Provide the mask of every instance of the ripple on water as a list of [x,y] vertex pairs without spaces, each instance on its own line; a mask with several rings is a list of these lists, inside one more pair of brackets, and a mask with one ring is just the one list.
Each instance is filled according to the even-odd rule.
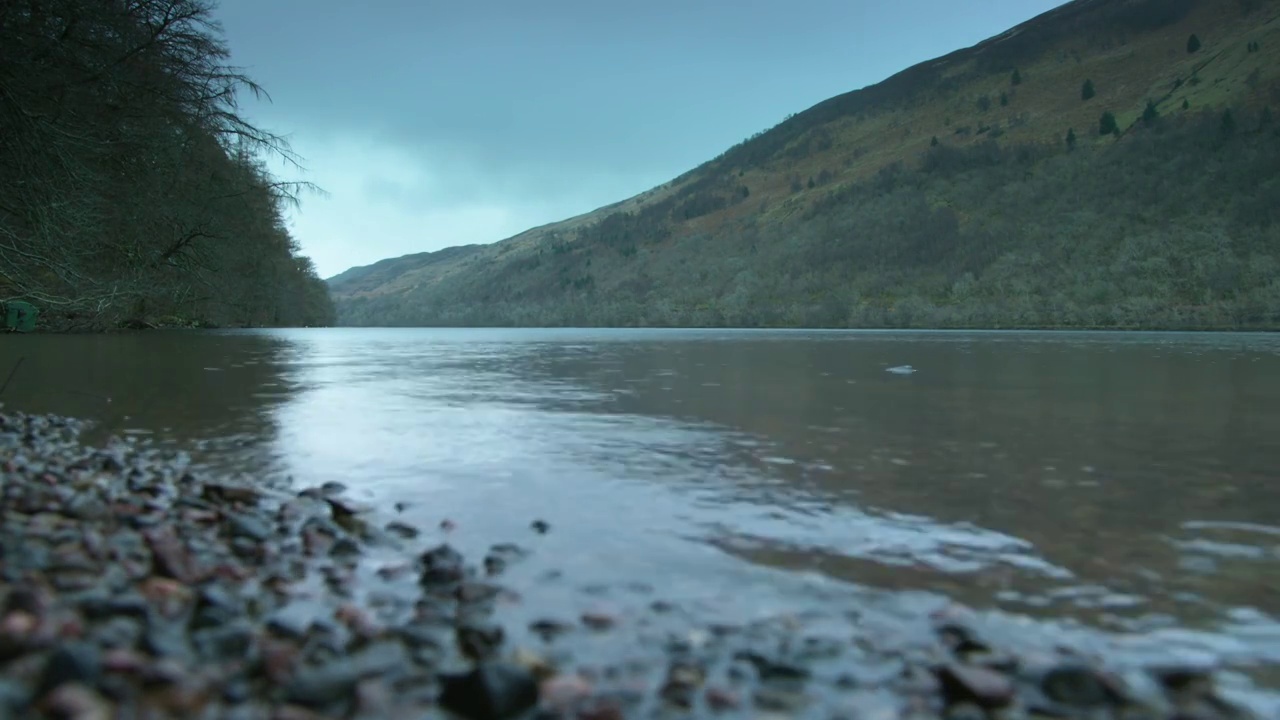
[[[672,597],[689,616],[746,620],[778,613],[818,611],[839,617],[851,607],[891,637],[896,620],[925,616],[952,588],[981,604],[1019,611],[1042,605],[1041,625],[992,615],[1025,639],[1042,629],[1049,643],[1069,631],[1150,656],[1202,652],[1247,664],[1275,660],[1276,623],[1230,599],[1263,598],[1264,569],[1274,566],[1279,527],[1254,522],[1188,521],[1174,500],[1219,487],[1194,471],[1238,466],[1228,441],[1195,439],[1248,436],[1259,407],[1186,380],[1216,363],[1253,389],[1266,379],[1253,360],[1274,361],[1280,339],[1247,337],[1252,357],[1241,355],[1244,338],[1023,334],[658,333],[406,332],[298,335],[282,358],[263,353],[262,365],[283,369],[251,399],[270,410],[269,437],[238,438],[235,422],[213,431],[228,437],[205,453],[244,471],[267,466],[312,485],[334,479],[385,507],[408,501],[407,520],[428,528],[449,517],[461,528],[449,540],[484,548],[492,541],[524,538],[531,517],[548,518],[556,530],[537,541],[529,571],[565,570],[560,580],[531,577],[523,612],[550,612],[592,599],[634,619],[650,617],[653,597]],[[1204,517],[1247,515],[1217,494],[1202,506]],[[929,371],[896,378],[883,368],[909,361]],[[1144,464],[1157,457],[1165,465],[1159,485],[1146,480]],[[624,588],[638,576],[659,586],[649,594]],[[1075,627],[1050,613],[1083,618]],[[1188,629],[1197,613],[1213,620]]]

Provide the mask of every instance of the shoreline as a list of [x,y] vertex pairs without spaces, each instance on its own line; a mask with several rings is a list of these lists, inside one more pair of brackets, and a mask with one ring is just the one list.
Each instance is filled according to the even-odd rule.
[[[1221,688],[1215,667],[1190,664],[1114,667],[1093,652],[990,640],[958,609],[909,632],[927,640],[902,645],[876,639],[881,628],[863,628],[852,638],[789,616],[749,625],[684,625],[659,591],[649,609],[663,620],[655,632],[636,632],[627,619],[590,609],[564,608],[564,618],[537,620],[522,628],[503,622],[504,608],[519,603],[520,588],[504,583],[504,569],[522,562],[538,534],[556,531],[532,519],[528,538],[497,539],[483,558],[465,558],[446,541],[348,499],[339,484],[308,488],[258,487],[192,470],[184,455],[133,440],[87,445],[80,438],[90,424],[70,418],[12,412],[0,406],[0,592],[0,664],[0,718],[41,716],[96,720],[113,717],[344,718],[418,717],[449,710],[465,718],[503,720],[530,715],[598,720],[647,717],[879,718],[901,720],[1055,717],[1261,720]],[[595,665],[575,651],[592,644],[642,649],[647,659]]]
[[90,329],[63,329],[40,327],[29,332],[3,330],[4,334],[36,336],[63,335],[123,335],[156,332],[209,332],[299,329],[370,329],[478,330],[639,330],[797,332],[866,333],[900,333],[915,332],[938,333],[1007,333],[1030,332],[1042,333],[1189,334],[1280,334],[1280,325],[1254,325],[1237,327],[1217,326],[1179,326],[1049,325],[976,326],[919,327],[911,326],[838,327],[776,326],[677,326],[631,325],[626,326],[558,325],[525,326],[503,325],[346,325],[338,324],[326,326],[253,326],[231,327],[175,325],[139,327],[121,327]]

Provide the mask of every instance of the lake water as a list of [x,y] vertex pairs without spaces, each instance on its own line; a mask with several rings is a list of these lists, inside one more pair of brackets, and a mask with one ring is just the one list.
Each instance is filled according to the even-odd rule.
[[[97,418],[103,431],[200,442],[199,461],[273,482],[288,478],[303,486],[338,480],[363,499],[435,533],[445,518],[457,524],[448,541],[468,549],[510,539],[538,546],[531,572],[559,569],[573,581],[534,593],[542,608],[609,585],[677,599],[714,616],[753,615],[791,606],[859,602],[908,616],[927,613],[946,597],[999,614],[1149,638],[1158,646],[1199,648],[1245,664],[1280,662],[1280,335],[731,331],[325,329],[99,336],[0,336],[0,382],[22,357],[1,399],[9,408]],[[549,521],[552,532],[532,540],[529,522]]]

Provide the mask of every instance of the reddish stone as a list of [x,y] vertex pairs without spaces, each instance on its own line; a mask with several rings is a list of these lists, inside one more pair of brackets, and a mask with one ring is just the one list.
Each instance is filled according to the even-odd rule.
[[146,530],[143,534],[152,552],[157,571],[180,582],[190,584],[201,580],[201,576],[188,549],[169,524]]
[[604,630],[614,627],[617,623],[617,619],[613,615],[600,611],[588,611],[581,614],[581,620],[584,625],[595,630]]
[[108,650],[102,655],[102,668],[109,672],[132,673],[139,672],[148,665],[148,658],[134,650],[117,648]]
[[553,676],[542,682],[540,686],[540,696],[545,706],[557,712],[565,712],[591,695],[592,689],[591,683],[580,674],[566,674]]
[[285,682],[291,677],[300,654],[299,648],[290,642],[268,638],[262,638],[261,645],[262,666],[267,679],[276,684],[281,684]]
[[708,707],[715,711],[721,711],[735,709],[739,707],[741,703],[740,698],[732,691],[727,689],[714,686],[706,687],[705,694],[706,700]]

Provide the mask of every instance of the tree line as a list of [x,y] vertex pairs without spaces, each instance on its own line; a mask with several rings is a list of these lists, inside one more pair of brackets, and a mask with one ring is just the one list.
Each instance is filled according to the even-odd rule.
[[274,156],[298,162],[285,140],[250,123],[239,109],[244,96],[263,96],[263,89],[229,62],[229,52],[209,0],[13,0],[0,4],[0,303],[22,299],[38,306],[50,328],[94,330],[125,326],[287,326],[331,324],[335,315],[328,291],[286,227],[285,211],[309,185],[273,178],[263,158]]

